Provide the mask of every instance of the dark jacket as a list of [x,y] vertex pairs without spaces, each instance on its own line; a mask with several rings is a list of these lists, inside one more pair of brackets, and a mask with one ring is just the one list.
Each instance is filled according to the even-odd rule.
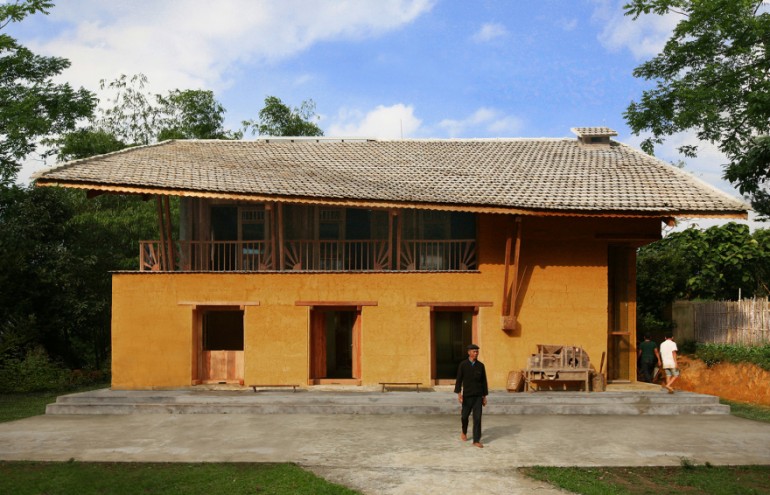
[[465,359],[458,367],[457,377],[454,392],[459,394],[462,388],[463,396],[488,396],[488,386],[486,373],[484,365],[477,359],[473,365],[469,359]]

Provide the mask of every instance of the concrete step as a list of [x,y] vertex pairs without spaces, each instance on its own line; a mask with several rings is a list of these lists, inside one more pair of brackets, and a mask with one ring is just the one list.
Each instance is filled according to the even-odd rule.
[[[46,414],[322,414],[457,414],[459,409],[456,395],[449,391],[400,392],[344,392],[301,390],[296,392],[236,390],[205,390],[191,389],[160,391],[116,391],[105,389],[57,397],[56,403],[47,405]],[[687,392],[669,394],[657,391],[600,392],[596,393],[566,392],[511,393],[494,391],[490,393],[485,414],[510,415],[669,415],[692,414],[729,414],[729,406],[720,404],[717,397]]]

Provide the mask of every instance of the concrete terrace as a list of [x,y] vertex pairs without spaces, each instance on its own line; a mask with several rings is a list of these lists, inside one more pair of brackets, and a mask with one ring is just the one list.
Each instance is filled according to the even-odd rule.
[[[452,415],[458,412],[457,398],[450,387],[439,387],[419,392],[403,390],[383,392],[375,387],[319,388],[291,390],[258,389],[256,393],[247,387],[228,387],[213,389],[195,388],[161,391],[119,391],[106,389],[62,396],[47,408],[46,414],[259,414],[387,415]],[[491,391],[485,415],[638,415],[729,414],[729,406],[720,404],[717,397],[687,392],[668,394],[656,386],[636,385],[636,390],[611,390],[595,393],[562,391],[556,392],[510,393],[503,391]]]

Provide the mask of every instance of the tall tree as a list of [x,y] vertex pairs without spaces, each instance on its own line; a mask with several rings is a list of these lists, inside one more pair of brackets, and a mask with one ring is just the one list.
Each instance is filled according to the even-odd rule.
[[311,100],[304,100],[299,107],[291,108],[282,102],[280,98],[273,96],[267,96],[264,101],[265,106],[259,111],[259,119],[243,121],[244,130],[251,130],[252,134],[272,136],[323,136],[323,130],[314,122],[320,119],[315,112],[315,103]]
[[[57,84],[52,80],[70,66],[70,62],[64,58],[38,56],[3,32],[0,36],[0,185],[6,186],[14,181],[24,158],[37,149],[38,140],[75,129],[78,121],[92,116],[96,101],[92,93],[82,88],[75,90],[68,83]],[[0,31],[10,23],[20,21],[29,15],[37,13],[47,14],[54,2],[44,0],[28,0],[14,3],[0,3]]]
[[109,90],[113,94],[106,100],[112,105],[100,110],[100,114],[92,126],[97,130],[101,130],[113,136],[118,140],[129,145],[144,145],[152,143],[157,138],[160,110],[154,103],[155,97],[144,89],[149,79],[142,73],[130,76],[122,74],[113,81],[100,80],[100,90]]
[[225,110],[221,103],[216,100],[212,91],[206,90],[177,90],[169,91],[167,95],[157,95],[157,100],[160,106],[161,120],[161,129],[157,137],[160,141],[168,139],[238,139],[242,138],[242,133],[225,130],[223,126]]
[[[770,155],[767,151],[770,131],[770,17],[764,0],[633,0],[625,6],[625,13],[636,19],[642,14],[677,15],[681,18],[661,53],[634,69],[634,76],[655,82],[655,88],[643,92],[640,101],[631,103],[625,113],[626,120],[635,134],[648,130],[652,136],[643,141],[642,148],[649,153],[667,137],[679,132],[693,130],[701,140],[716,144],[730,161],[725,170],[725,177],[752,199],[754,209],[765,216],[770,215],[768,188],[770,177]],[[687,157],[697,156],[697,146],[687,145],[678,149]]]

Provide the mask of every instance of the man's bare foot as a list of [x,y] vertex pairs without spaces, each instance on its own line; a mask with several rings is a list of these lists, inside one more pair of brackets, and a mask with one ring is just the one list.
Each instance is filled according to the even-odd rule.
[[475,442],[474,441],[473,446],[480,448],[483,448],[483,444],[480,442]]
[[461,433],[460,439],[463,441],[467,441],[467,435],[465,433]]

